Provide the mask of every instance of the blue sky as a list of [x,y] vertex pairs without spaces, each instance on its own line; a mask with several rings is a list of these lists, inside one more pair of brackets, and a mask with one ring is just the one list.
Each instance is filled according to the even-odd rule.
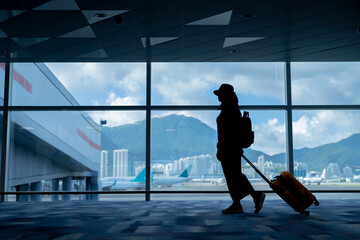
[[[218,105],[217,97],[211,93],[225,82],[233,85],[242,105],[283,105],[285,100],[284,89],[284,63],[152,63],[152,105]],[[82,105],[145,105],[146,67],[144,63],[49,63],[48,66],[51,70],[77,100]],[[294,104],[360,104],[360,96],[358,92],[360,85],[359,77],[360,63],[292,63],[292,88]],[[293,115],[294,140],[295,148],[312,147],[326,143],[337,141],[359,131],[360,113],[356,111],[296,111]],[[252,118],[257,140],[253,148],[272,154],[285,151],[285,130],[284,119],[285,113],[281,111],[250,111]],[[133,112],[97,112],[89,113],[97,123],[99,119],[111,119],[108,126],[115,126],[145,119],[144,112]],[[212,127],[216,127],[215,119],[218,112],[214,111],[175,112],[196,117]],[[174,112],[153,112],[153,116],[167,115]]]

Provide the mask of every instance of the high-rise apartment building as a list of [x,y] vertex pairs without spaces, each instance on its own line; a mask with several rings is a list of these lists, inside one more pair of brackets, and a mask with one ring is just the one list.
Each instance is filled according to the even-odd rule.
[[124,177],[128,176],[129,172],[128,155],[128,149],[116,149],[118,150],[113,150],[113,177]]
[[338,163],[329,163],[328,167],[326,169],[326,177],[332,178],[337,177],[341,177],[340,167],[339,167]]
[[101,159],[100,174],[100,178],[103,178],[108,177],[108,151],[104,150],[102,150],[101,153]]
[[258,158],[258,166],[259,170],[263,173],[265,172],[265,159],[264,155],[260,155]]
[[352,171],[352,168],[348,166],[345,166],[343,169],[343,177],[346,178],[353,178],[354,175]]

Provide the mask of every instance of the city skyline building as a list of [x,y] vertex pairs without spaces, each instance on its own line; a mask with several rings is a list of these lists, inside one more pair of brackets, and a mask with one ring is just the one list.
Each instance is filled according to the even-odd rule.
[[338,163],[329,163],[329,164],[326,169],[326,177],[329,178],[336,178],[341,177],[340,167],[339,167]]
[[128,149],[116,149],[118,150],[113,150],[113,177],[127,177],[129,174],[128,154]]
[[347,165],[347,167],[346,165],[343,169],[343,177],[346,178],[353,178],[354,176],[352,169],[352,168]]
[[104,150],[102,150],[101,153],[101,159],[100,174],[100,178],[103,178],[108,177],[108,151]]
[[259,169],[262,173],[266,171],[264,171],[265,169],[265,159],[264,155],[260,155],[258,158],[258,167]]

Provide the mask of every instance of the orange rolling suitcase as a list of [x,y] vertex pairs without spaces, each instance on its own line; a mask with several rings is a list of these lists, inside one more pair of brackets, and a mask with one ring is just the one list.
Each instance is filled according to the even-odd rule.
[[296,211],[307,216],[311,213],[305,210],[313,204],[318,207],[319,203],[314,195],[302,184],[290,173],[286,171],[282,172],[279,176],[276,176],[274,180],[270,181],[243,155],[242,156],[259,175],[269,184],[270,188],[274,190],[282,199]]

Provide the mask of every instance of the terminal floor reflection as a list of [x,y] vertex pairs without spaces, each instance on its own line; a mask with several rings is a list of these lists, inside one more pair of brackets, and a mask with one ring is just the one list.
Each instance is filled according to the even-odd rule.
[[238,215],[222,215],[220,210],[228,205],[229,201],[152,201],[148,202],[140,201],[111,201],[107,202],[97,201],[41,202],[31,202],[25,203],[15,202],[1,203],[0,220],[1,239],[358,239],[360,232],[360,199],[351,199],[339,200],[330,199],[322,200],[319,207],[310,207],[311,215],[307,217],[296,213],[281,200],[269,200],[265,202],[262,211],[258,214],[253,213],[253,204],[251,200],[244,200],[243,205],[246,213]]

